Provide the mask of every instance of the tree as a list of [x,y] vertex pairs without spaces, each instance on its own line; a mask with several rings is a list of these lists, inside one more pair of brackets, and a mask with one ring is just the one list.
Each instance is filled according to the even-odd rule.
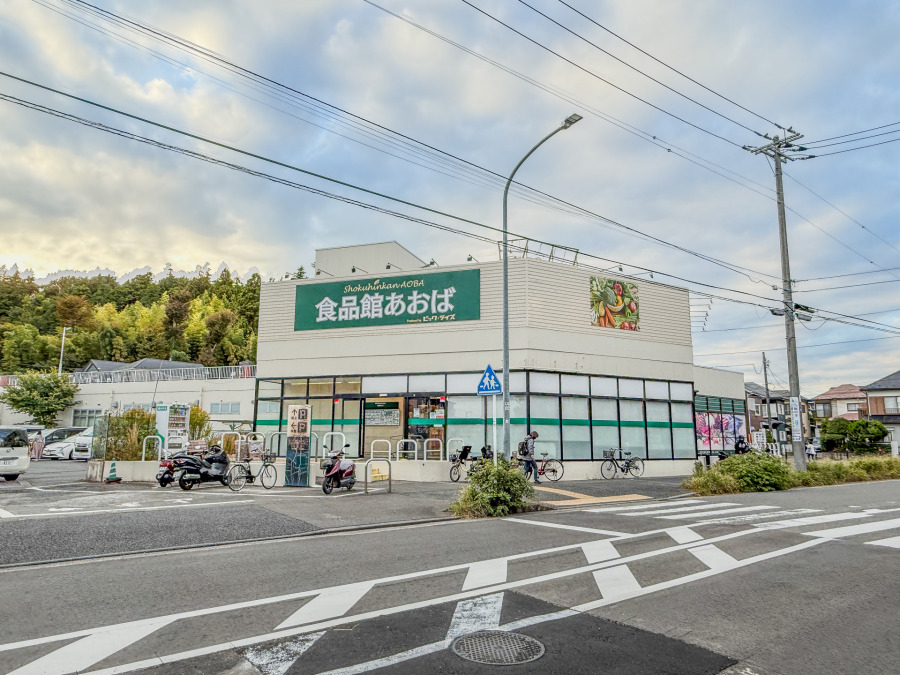
[[849,432],[850,422],[844,418],[838,417],[823,421],[820,435],[823,448],[827,451],[843,449],[847,436]]
[[294,273],[290,274],[290,279],[295,280],[304,279],[306,278],[306,274],[304,266],[300,266]]
[[875,450],[875,445],[881,441],[887,436],[888,432],[881,422],[874,420],[858,420],[849,424],[846,441],[848,448],[856,452],[863,452]]
[[72,383],[66,375],[32,373],[21,374],[16,385],[7,387],[0,397],[0,401],[15,411],[31,415],[32,422],[50,427],[55,425],[57,414],[75,403],[75,396],[78,391],[78,386]]

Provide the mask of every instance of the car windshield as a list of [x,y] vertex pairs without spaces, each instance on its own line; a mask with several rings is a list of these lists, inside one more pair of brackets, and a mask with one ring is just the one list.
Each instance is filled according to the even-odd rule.
[[17,429],[0,429],[0,447],[19,447],[26,446],[27,442],[25,433]]

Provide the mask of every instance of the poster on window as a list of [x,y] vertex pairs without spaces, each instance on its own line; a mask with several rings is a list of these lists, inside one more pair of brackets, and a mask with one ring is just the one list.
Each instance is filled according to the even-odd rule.
[[311,405],[288,405],[287,445],[285,469],[285,486],[300,487],[310,487],[310,439]]
[[591,324],[594,326],[635,331],[639,331],[639,298],[636,284],[619,279],[600,277],[590,277],[590,284]]

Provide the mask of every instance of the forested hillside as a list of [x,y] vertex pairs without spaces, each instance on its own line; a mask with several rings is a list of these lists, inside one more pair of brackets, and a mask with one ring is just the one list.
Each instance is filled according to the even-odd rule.
[[147,357],[197,362],[208,366],[235,365],[244,360],[255,362],[259,304],[260,278],[256,273],[243,283],[224,269],[215,281],[207,272],[195,278],[168,276],[155,283],[150,273],[140,275],[120,284],[113,276],[97,276],[90,278],[63,277],[41,286],[17,273],[0,275],[0,373],[14,373],[29,370],[55,370],[59,359],[62,328],[68,325],[64,357],[64,370],[69,371],[82,367],[92,358],[127,362]]

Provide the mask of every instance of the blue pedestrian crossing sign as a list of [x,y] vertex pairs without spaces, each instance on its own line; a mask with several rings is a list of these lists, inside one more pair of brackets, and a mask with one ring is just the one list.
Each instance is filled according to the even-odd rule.
[[502,394],[502,385],[489,364],[488,364],[480,380],[477,391],[477,395],[498,395]]

